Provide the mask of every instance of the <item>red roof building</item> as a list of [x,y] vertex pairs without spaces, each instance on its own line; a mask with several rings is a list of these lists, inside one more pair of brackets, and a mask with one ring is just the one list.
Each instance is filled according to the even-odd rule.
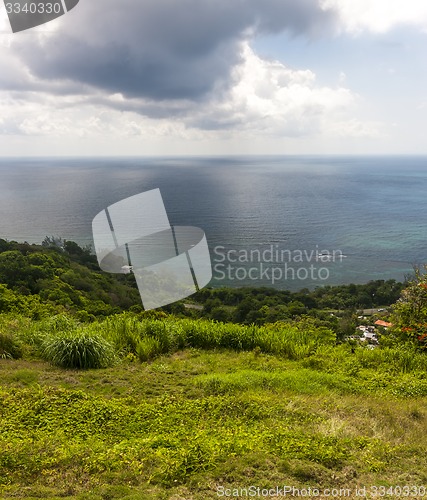
[[392,327],[393,325],[393,324],[382,320],[378,320],[373,323],[377,326],[386,327]]

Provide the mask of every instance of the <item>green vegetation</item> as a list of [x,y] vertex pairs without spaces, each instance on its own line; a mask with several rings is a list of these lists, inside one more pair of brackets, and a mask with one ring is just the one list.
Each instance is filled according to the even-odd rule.
[[[32,245],[25,243],[9,242],[0,239],[0,312],[19,312],[37,318],[65,312],[77,316],[79,320],[88,322],[127,310],[142,311],[139,295],[133,275],[116,275],[100,271],[96,259],[89,248],[80,248],[76,243],[47,237],[42,245]],[[302,315],[309,315],[318,319],[338,333],[349,324],[353,327],[352,316],[358,309],[389,306],[397,301],[404,285],[393,280],[376,280],[364,285],[323,286],[313,291],[306,289],[296,292],[266,288],[205,288],[192,296],[191,301],[204,307],[197,309],[185,308],[183,302],[164,307],[165,311],[176,315],[197,318],[202,317],[219,321],[252,324],[262,324],[293,319]],[[330,315],[331,310],[336,313],[334,317]]]
[[305,313],[325,319],[324,311],[346,312],[361,309],[386,306],[395,303],[399,298],[404,285],[393,280],[376,280],[364,285],[354,285],[327,286],[316,288],[313,292],[305,288],[299,292],[293,292],[268,288],[220,288],[212,289],[206,288],[195,294],[194,299],[204,305],[205,312],[213,319],[224,321],[234,321],[247,324],[256,323],[261,324],[289,319]]
[[[265,488],[284,483],[297,486],[328,487],[408,483],[422,485],[427,481],[426,436],[424,432],[427,416],[427,357],[414,346],[404,345],[371,350],[337,343],[335,334],[310,318],[292,323],[278,323],[266,326],[226,324],[166,316],[147,318],[143,314],[125,313],[87,324],[63,315],[37,321],[13,315],[1,315],[1,326],[23,350],[25,359],[1,362],[0,417],[0,482],[4,498],[170,498],[174,495],[196,499],[215,498],[218,486],[243,487],[255,484]],[[117,361],[108,368],[63,370],[41,359],[76,368],[107,365],[113,361],[113,354]],[[66,359],[56,360],[46,346]]]
[[0,359],[16,359],[22,357],[22,351],[19,342],[9,333],[4,333],[0,332]]
[[100,368],[106,367],[112,365],[114,361],[114,353],[113,346],[100,336],[90,334],[83,332],[77,334],[73,332],[57,335],[51,335],[47,336],[42,345],[42,355],[46,360],[59,367],[79,369]]
[[89,249],[82,249],[73,242],[65,242],[61,248],[52,244],[38,245],[31,245],[24,243],[8,242],[0,239],[0,312],[19,312],[37,319],[64,312],[73,314],[83,321],[91,321],[98,317],[104,317],[134,307],[137,311],[141,310],[139,294],[132,275],[113,275],[99,271],[95,257],[91,254]]
[[[388,317],[395,326],[379,336],[380,346],[372,350],[344,339],[346,332],[354,332],[359,306],[385,306],[398,298],[403,285],[382,281],[295,293],[264,289],[202,290],[192,298],[193,304],[205,306],[194,310],[177,303],[161,311],[142,312],[132,276],[117,276],[100,273],[89,250],[49,238],[40,246],[0,241],[0,498],[141,499],[216,499],[221,488],[290,486],[320,488],[354,488],[364,486],[427,485],[427,360],[423,329],[427,321],[426,275],[419,274],[408,284]],[[216,321],[221,316],[234,322]]]
[[[392,320],[395,326],[392,333],[397,343],[405,342],[409,342],[413,343],[423,350],[427,350],[427,273],[422,273],[420,269],[416,269],[414,279],[408,283],[400,298],[394,306],[393,311]],[[424,271],[427,271],[427,266],[424,266]]]

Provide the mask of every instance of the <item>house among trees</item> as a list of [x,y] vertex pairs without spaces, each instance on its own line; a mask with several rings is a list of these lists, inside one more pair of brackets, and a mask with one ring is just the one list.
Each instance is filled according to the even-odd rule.
[[393,326],[393,324],[382,320],[378,320],[373,323],[377,326],[382,326],[380,327],[388,328]]

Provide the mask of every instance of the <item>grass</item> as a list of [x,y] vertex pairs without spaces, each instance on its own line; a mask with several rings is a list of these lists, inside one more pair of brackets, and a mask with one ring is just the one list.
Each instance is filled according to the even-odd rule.
[[12,344],[20,346],[22,359],[0,359],[0,498],[68,498],[74,500],[127,499],[214,499],[222,488],[242,488],[255,485],[261,488],[290,485],[300,488],[351,488],[373,485],[427,485],[427,356],[407,346],[371,350],[336,344],[332,333],[309,322],[262,327],[230,325],[205,321],[179,320],[172,318],[152,319],[123,314],[87,326],[62,315],[37,322],[0,314],[0,329]]
[[201,499],[218,498],[218,487],[234,488],[255,485],[262,487],[289,484],[298,487],[355,487],[359,485],[427,484],[427,434],[427,396],[398,392],[404,380],[420,381],[416,372],[389,377],[384,384],[360,383],[380,375],[374,368],[363,368],[356,377],[342,370],[336,374],[305,366],[303,362],[254,351],[206,350],[190,348],[168,355],[158,355],[153,362],[125,361],[111,368],[92,370],[62,370],[41,361],[6,360],[1,363],[0,488],[2,498],[64,498],[79,499],[150,498]]
[[22,357],[22,349],[19,343],[14,336],[10,333],[4,333],[0,331],[0,359],[16,359]]
[[84,369],[95,368],[102,368],[113,365],[115,358],[115,354],[113,346],[106,340],[99,335],[94,335],[84,331],[79,333],[70,332],[48,335],[44,340],[41,347],[41,351],[43,358],[55,365],[64,368]]

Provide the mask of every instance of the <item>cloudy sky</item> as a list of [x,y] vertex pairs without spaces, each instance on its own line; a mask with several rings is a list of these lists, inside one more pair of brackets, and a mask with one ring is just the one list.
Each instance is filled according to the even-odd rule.
[[12,34],[4,6],[0,3],[0,155],[191,155],[260,154],[427,154],[427,0],[80,0],[79,4],[66,15],[41,27]]

